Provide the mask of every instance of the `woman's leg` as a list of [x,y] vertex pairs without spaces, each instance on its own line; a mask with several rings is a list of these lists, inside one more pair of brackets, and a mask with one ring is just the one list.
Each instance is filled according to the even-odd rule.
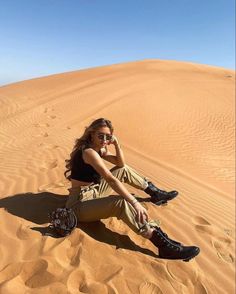
[[[112,174],[122,182],[127,183],[135,188],[143,190],[146,193],[151,196],[150,200],[157,205],[159,205],[164,204],[173,199],[178,195],[178,191],[173,191],[167,192],[156,187],[148,178],[144,177],[141,175],[135,170],[126,164],[125,166],[121,168],[116,166],[111,169]],[[112,189],[104,179],[102,179],[98,190],[98,197],[105,197],[110,194],[111,194],[113,190]]]
[[83,201],[95,198],[97,197],[97,191],[93,185],[90,186],[82,188],[80,187],[72,188],[68,189],[69,193],[68,198],[66,204],[66,208],[70,208],[77,204],[78,203],[83,200]]
[[78,218],[78,222],[91,222],[112,217],[116,217],[122,220],[135,232],[150,240],[154,245],[158,247],[159,257],[163,258],[174,259],[181,259],[187,261],[199,254],[200,250],[197,246],[185,246],[180,243],[169,238],[167,234],[162,231],[157,223],[151,222],[143,224],[136,221],[136,212],[132,205],[123,198],[123,197],[115,195],[110,196],[101,198],[95,198],[88,200],[80,201],[75,205],[74,210]]
[[97,198],[84,201],[79,201],[73,208],[78,218],[78,222],[90,222],[97,221],[101,219],[106,219],[110,217],[117,217],[117,219],[121,219],[123,221],[135,232],[142,235],[147,238],[150,237],[149,233],[153,224],[158,227],[158,223],[153,222],[142,224],[136,221],[136,212],[132,205],[128,202],[121,196],[115,195],[110,196],[101,198]]
[[[147,178],[146,178],[141,175],[135,170],[126,164],[124,167],[119,167],[115,166],[110,170],[113,175],[122,182],[130,185],[135,188],[142,190],[144,190],[148,187]],[[104,179],[102,179],[98,189],[98,197],[105,197],[113,193],[114,191]]]
[[[84,199],[82,200],[97,198],[106,197],[114,193],[113,189],[110,186],[105,180],[106,179],[102,179],[100,184],[93,184],[88,187],[84,189],[76,188],[70,188],[69,191],[69,197],[66,204],[66,207],[71,207],[76,201]],[[114,176],[122,182],[127,183],[134,187],[138,189],[143,190],[148,186],[147,182],[147,178],[146,178],[141,175],[135,170],[126,164],[124,167],[119,167],[115,166],[110,170]]]

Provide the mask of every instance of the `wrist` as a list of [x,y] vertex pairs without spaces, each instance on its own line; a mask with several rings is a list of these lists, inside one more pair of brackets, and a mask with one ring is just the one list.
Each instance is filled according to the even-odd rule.
[[131,203],[133,206],[138,203],[138,201],[135,197],[131,202]]
[[119,147],[120,149],[121,145],[116,141],[114,143],[115,147]]

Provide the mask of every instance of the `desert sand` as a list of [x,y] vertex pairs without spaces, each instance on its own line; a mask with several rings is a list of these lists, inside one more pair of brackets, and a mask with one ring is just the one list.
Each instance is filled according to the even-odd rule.
[[[144,60],[59,74],[20,82],[0,87],[0,184],[1,188],[0,211],[1,226],[0,261],[0,293],[31,293],[35,294],[64,293],[129,294],[184,293],[188,294],[217,293],[235,293],[235,253],[234,134],[235,72],[227,69],[191,63],[161,60]],[[178,197],[165,206],[157,206],[147,201],[142,203],[146,207],[151,218],[160,220],[162,229],[171,237],[187,245],[198,245],[201,249],[201,254],[189,262],[157,259],[158,250],[151,243],[132,232],[124,223],[113,218],[94,223],[80,225],[71,235],[65,238],[55,238],[44,235],[48,222],[47,214],[55,208],[63,205],[67,197],[70,184],[64,177],[65,165],[76,139],[81,136],[86,126],[99,117],[104,117],[111,120],[125,156],[126,163],[150,179],[161,189],[179,191]],[[144,199],[149,196],[142,191],[132,188],[126,184],[129,191]],[[115,152],[111,145],[109,150]],[[106,162],[108,168],[113,166]]]

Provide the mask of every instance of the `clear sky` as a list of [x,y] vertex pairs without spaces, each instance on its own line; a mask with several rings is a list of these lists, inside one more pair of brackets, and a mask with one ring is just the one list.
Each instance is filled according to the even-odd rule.
[[147,59],[161,59],[187,61],[235,69],[235,0],[229,0],[0,0],[0,85],[41,76],[104,65]]

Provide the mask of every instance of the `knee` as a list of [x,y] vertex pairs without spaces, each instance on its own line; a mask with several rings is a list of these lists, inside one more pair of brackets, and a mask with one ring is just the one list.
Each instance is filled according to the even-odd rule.
[[127,218],[126,217],[131,215],[132,214],[131,207],[130,209],[131,204],[121,196],[120,198],[119,195],[116,201],[116,209],[118,208],[116,216],[119,219]]
[[127,165],[125,164],[122,166],[115,165],[114,169],[122,169],[120,170],[125,169],[127,168]]
[[120,209],[121,214],[125,214],[129,213],[128,214],[132,213],[132,210],[134,210],[131,204],[125,199],[121,196],[120,197],[118,196],[119,198],[117,199],[118,203],[118,205]]
[[121,196],[120,195],[116,195],[114,196],[110,196],[111,202],[111,206],[110,208],[112,216],[116,216],[119,219],[123,219],[124,215],[125,213],[126,215],[127,208],[126,210],[127,205],[127,201]]
[[113,171],[126,171],[127,167],[126,165],[122,166],[115,165],[110,171],[112,172]]
[[115,203],[115,205],[119,205],[118,206],[121,210],[124,209],[125,206],[127,201],[121,196],[116,196]]
[[114,197],[114,205],[116,206],[122,211],[124,210],[128,203],[122,196],[118,195],[117,195],[115,196]]

